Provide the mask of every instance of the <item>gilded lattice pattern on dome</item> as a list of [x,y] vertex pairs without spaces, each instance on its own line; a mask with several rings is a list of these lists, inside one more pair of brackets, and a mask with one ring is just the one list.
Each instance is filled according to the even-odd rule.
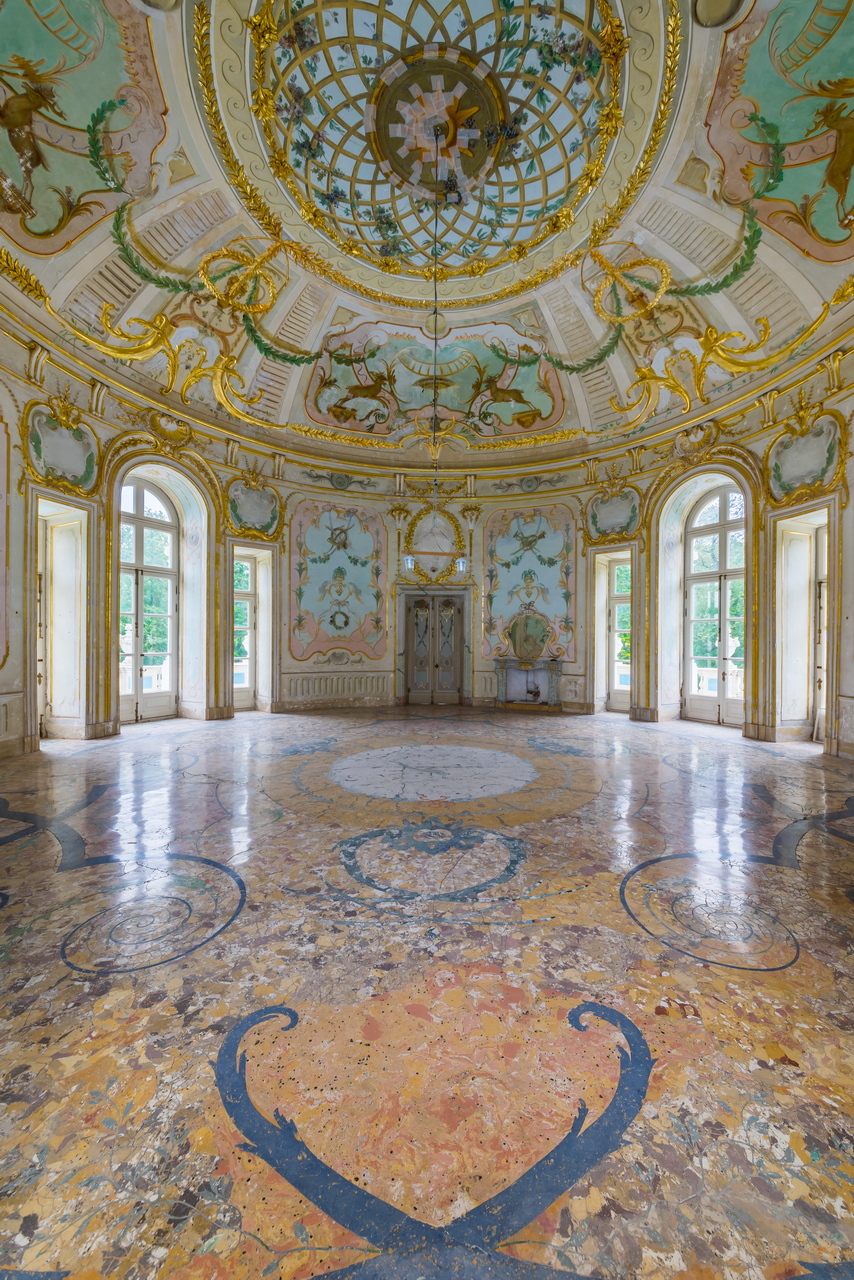
[[[320,5],[319,0],[287,2],[266,11],[271,21],[253,21],[258,60],[266,80],[256,85],[256,113],[262,121],[274,170],[300,205],[304,217],[346,249],[398,271],[432,272],[434,263],[453,274],[487,268],[568,225],[576,202],[589,190],[592,172],[619,125],[617,69],[625,50],[620,26],[606,5],[575,1],[514,4],[512,0],[462,0],[444,10],[420,3],[379,6],[362,0]],[[434,246],[434,217],[438,200],[438,243]]]

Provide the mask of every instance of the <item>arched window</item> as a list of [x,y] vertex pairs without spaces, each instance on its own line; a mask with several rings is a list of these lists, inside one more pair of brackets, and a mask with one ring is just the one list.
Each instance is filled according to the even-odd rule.
[[130,473],[121,488],[119,592],[120,616],[119,640],[120,712],[123,723],[177,715],[178,669],[179,519],[174,505],[164,491],[148,479]]
[[689,511],[685,526],[683,704],[685,718],[742,726],[744,719],[745,620],[745,502],[743,492],[732,482],[705,493]]

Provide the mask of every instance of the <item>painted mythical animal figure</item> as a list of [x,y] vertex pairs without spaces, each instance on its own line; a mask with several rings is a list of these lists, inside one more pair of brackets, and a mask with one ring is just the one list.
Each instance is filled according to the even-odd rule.
[[854,108],[846,112],[841,102],[835,101],[824,105],[817,110],[810,133],[827,130],[835,132],[837,139],[835,149],[829,161],[822,185],[836,191],[836,208],[839,225],[845,229],[854,225],[854,203],[847,203],[848,191],[854,166]]
[[36,64],[21,58],[14,58],[11,65],[0,67],[0,77],[9,76],[23,77],[22,88],[17,92],[11,91],[0,106],[0,128],[5,130],[20,166],[22,178],[21,195],[28,205],[32,205],[33,189],[33,171],[38,168],[49,169],[49,164],[34,130],[34,117],[47,111],[62,120],[66,118],[56,99],[56,82],[65,65],[64,57],[49,71],[41,70],[42,63]]
[[[225,1038],[215,1065],[216,1080],[226,1111],[247,1139],[243,1149],[260,1156],[303,1195],[343,1226],[381,1249],[378,1256],[327,1274],[333,1280],[453,1280],[544,1280],[555,1275],[552,1268],[516,1259],[499,1252],[497,1247],[527,1225],[622,1142],[623,1134],[637,1115],[646,1094],[653,1061],[643,1035],[626,1016],[607,1006],[585,1001],[568,1014],[569,1025],[583,1032],[583,1018],[597,1017],[617,1028],[626,1040],[627,1050],[619,1046],[620,1078],[610,1103],[596,1120],[585,1126],[588,1111],[583,1101],[569,1133],[552,1150],[508,1188],[445,1226],[435,1227],[419,1221],[344,1178],[315,1155],[297,1134],[295,1123],[276,1111],[271,1120],[255,1108],[246,1084],[246,1055],[239,1046],[251,1028],[281,1017],[287,1030],[297,1025],[298,1013],[284,1006],[267,1007],[242,1018]],[[576,1272],[560,1272],[569,1280],[583,1280]]]

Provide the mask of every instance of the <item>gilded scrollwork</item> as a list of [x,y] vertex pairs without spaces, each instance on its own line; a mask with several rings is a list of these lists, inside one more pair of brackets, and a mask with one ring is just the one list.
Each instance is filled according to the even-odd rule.
[[847,483],[844,475],[848,451],[850,417],[845,417],[839,410],[827,406],[824,400],[815,401],[803,387],[798,390],[790,414],[779,423],[784,429],[771,440],[765,451],[764,469],[769,497],[774,506],[785,506],[808,501],[842,483],[847,500]]
[[68,494],[90,494],[98,489],[101,470],[101,450],[96,434],[84,421],[80,410],[70,399],[68,389],[63,393],[48,397],[46,403],[32,402],[26,407],[21,419],[21,433],[26,472],[32,478]]
[[271,542],[278,540],[284,516],[284,505],[278,493],[268,485],[266,477],[255,467],[246,470],[227,484],[224,495],[226,520],[232,532],[244,537]]
[[[439,585],[461,576],[455,561],[466,553],[465,537],[459,520],[454,513],[447,509],[447,499],[438,501],[426,503],[410,516],[404,533],[403,548],[405,555],[412,557],[412,568],[406,571],[414,581]],[[430,517],[430,528],[421,529],[422,524]]]

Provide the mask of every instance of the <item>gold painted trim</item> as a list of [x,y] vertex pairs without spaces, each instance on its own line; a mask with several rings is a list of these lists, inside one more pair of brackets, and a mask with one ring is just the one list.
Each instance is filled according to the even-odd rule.
[[[29,353],[34,343],[50,348],[50,361],[58,371],[90,387],[93,379],[112,388],[114,398],[132,411],[139,412],[141,404],[162,414],[164,401],[142,387],[121,382],[100,364],[94,363],[81,353],[68,351],[52,333],[36,328],[22,315],[12,310],[0,300],[0,313],[7,318],[6,335]],[[844,396],[848,392],[838,378],[838,363],[854,350],[854,345],[847,345],[854,336],[854,323],[841,333],[836,333],[815,350],[790,366],[791,379],[773,390],[774,397],[783,395],[799,382],[825,372],[828,379],[828,396]],[[177,411],[210,437],[225,440],[236,438],[260,456],[269,457],[269,450],[257,438],[236,432],[237,422],[229,427],[200,417],[190,408]],[[716,411],[709,405],[697,406],[693,414],[665,424],[646,436],[639,447],[645,450],[710,417]],[[738,405],[758,406],[771,391],[767,384],[755,383],[730,400],[724,400],[717,412],[719,420],[731,418]],[[601,457],[623,456],[626,446],[624,426],[619,437],[604,437],[604,432],[595,438]],[[293,463],[317,464],[317,455],[297,453],[292,447],[286,454]],[[315,431],[320,439],[324,433],[318,428],[308,428],[301,424],[283,423],[280,428],[307,435]],[[348,446],[358,442],[381,448],[381,442],[369,437],[362,442],[334,434],[333,442]],[[482,475],[505,474],[506,461],[481,468]],[[583,465],[588,458],[562,457],[556,466]],[[764,422],[742,438],[751,440],[764,434],[768,424]],[[514,438],[512,448],[536,444],[530,437]],[[464,475],[464,464],[457,469],[447,469],[448,478]],[[431,475],[428,467],[410,468],[413,474]],[[377,474],[394,475],[393,471],[382,469],[377,465]],[[276,429],[266,420],[262,425],[267,430]],[[493,447],[491,442],[470,448]],[[552,495],[557,499],[563,491],[555,490]],[[541,443],[556,443],[550,437]]]

